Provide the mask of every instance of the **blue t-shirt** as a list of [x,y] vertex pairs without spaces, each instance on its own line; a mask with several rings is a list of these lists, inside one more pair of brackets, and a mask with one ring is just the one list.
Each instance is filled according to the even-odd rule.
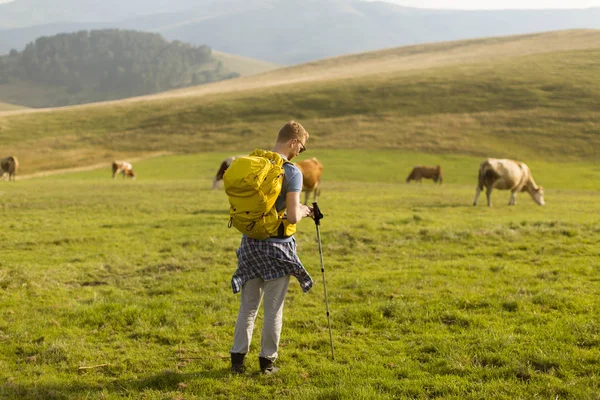
[[[275,206],[278,212],[286,208],[286,195],[290,192],[302,192],[303,177],[301,172],[293,163],[285,163],[283,167],[285,173],[282,185],[282,190],[275,203]],[[280,243],[293,241],[293,237],[289,237],[287,238],[268,238],[267,241],[279,242]],[[282,158],[287,161],[287,160],[283,155]]]

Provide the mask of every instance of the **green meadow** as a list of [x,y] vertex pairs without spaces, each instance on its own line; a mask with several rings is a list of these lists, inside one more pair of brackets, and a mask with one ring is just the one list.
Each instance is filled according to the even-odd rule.
[[[0,157],[15,155],[21,164],[16,183],[0,183],[0,399],[237,399],[282,398],[305,399],[600,399],[600,110],[600,31],[581,30],[411,46],[330,59],[148,97],[75,107],[40,110],[16,110],[0,105]],[[300,257],[317,284],[305,295],[294,280],[286,301],[278,375],[259,375],[260,314],[245,376],[231,376],[229,354],[239,299],[229,288],[241,234],[227,227],[229,206],[223,190],[211,191],[212,179],[223,157],[272,146],[277,130],[289,119],[299,120],[311,134],[306,157],[316,156],[325,166],[319,205],[325,215],[321,230],[335,354],[331,359],[322,277],[314,221],[303,220],[296,235]],[[528,163],[537,183],[545,188],[546,206],[537,206],[525,192],[517,195],[517,206],[508,207],[509,192],[494,191],[489,209],[483,193],[476,208],[472,206],[479,164],[486,157],[511,158]],[[405,178],[415,164],[442,165],[444,183],[405,184]],[[137,180],[111,179],[110,163],[114,158],[133,161]]]
[[[472,207],[479,157],[423,154],[402,151],[314,150],[306,156],[317,156],[325,166],[320,207],[325,215],[321,229],[335,356],[331,358],[315,224],[310,220],[301,221],[297,238],[301,258],[317,284],[305,295],[293,279],[286,303],[278,375],[260,376],[257,360],[262,312],[259,316],[245,376],[235,376],[229,373],[229,355],[239,298],[231,292],[230,278],[236,267],[235,252],[241,235],[227,227],[228,203],[223,190],[211,191],[211,180],[224,153],[207,153],[153,158],[136,163],[138,180],[110,179],[110,168],[0,184],[1,252],[0,266],[0,397],[8,399],[219,399],[257,398],[342,399],[414,398],[507,399],[521,398],[600,399],[600,247],[600,164],[529,162],[538,184],[545,186],[547,206],[537,206],[525,192],[518,195],[516,207],[507,206],[509,192],[494,191],[493,205]],[[442,164],[444,185],[403,183],[410,169],[417,163]]]

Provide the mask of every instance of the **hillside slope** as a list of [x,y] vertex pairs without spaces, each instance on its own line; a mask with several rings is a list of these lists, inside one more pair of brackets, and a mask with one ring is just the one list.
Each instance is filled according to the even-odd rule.
[[0,102],[0,112],[4,111],[21,110],[26,108],[27,107]]
[[479,64],[491,65],[502,60],[523,56],[582,49],[600,49],[600,30],[570,30],[536,34],[508,36],[408,46],[330,58],[278,70],[257,76],[220,82],[214,84],[161,93],[158,97],[195,96],[233,92],[282,85],[310,83],[348,78],[360,78],[366,76],[392,73],[417,74],[422,70],[460,65]]
[[60,106],[131,97],[235,77],[237,73],[224,73],[222,63],[211,56],[211,49],[206,46],[197,47],[179,42],[168,42],[158,34],[135,31],[111,30],[94,30],[38,38],[35,42],[29,43],[22,52],[13,51],[8,55],[0,57],[0,83],[3,89],[0,93],[0,101],[36,107]]
[[212,55],[215,59],[221,62],[224,70],[227,73],[235,73],[241,76],[252,75],[274,70],[283,67],[277,64],[259,60],[213,50]]
[[[218,151],[238,152],[271,145],[274,134],[284,121],[293,118],[300,120],[311,133],[309,149],[341,148],[384,149],[392,148],[423,152],[559,161],[578,160],[597,161],[600,147],[600,112],[596,106],[600,94],[600,79],[596,72],[600,66],[600,31],[572,31],[546,34],[476,40],[407,47],[332,59],[278,70],[259,75],[157,95],[108,103],[38,111],[15,111],[0,113],[0,141],[23,160],[22,165],[30,171],[96,162],[115,153],[132,155],[159,151],[182,152]],[[51,151],[53,159],[44,158]]]

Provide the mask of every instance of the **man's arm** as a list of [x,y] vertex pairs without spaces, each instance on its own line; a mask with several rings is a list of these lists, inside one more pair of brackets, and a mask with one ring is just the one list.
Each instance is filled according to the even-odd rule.
[[303,217],[310,217],[312,213],[312,209],[300,203],[300,192],[288,192],[286,195],[286,205],[287,219],[290,223],[295,224],[299,222]]

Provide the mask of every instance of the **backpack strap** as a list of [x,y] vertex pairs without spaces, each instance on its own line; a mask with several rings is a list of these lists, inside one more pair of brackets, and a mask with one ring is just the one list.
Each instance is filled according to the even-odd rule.
[[[285,234],[286,228],[283,220],[282,220],[278,227],[277,234],[278,235],[274,235],[270,236],[270,238],[274,238],[283,239],[290,237],[294,235],[286,236]],[[293,163],[287,160],[284,160],[283,163],[284,165],[287,164],[293,165]]]
[[290,236],[285,236],[285,227],[283,221],[279,224],[277,235],[275,236],[270,236],[273,238],[281,238],[281,239],[289,237]]

